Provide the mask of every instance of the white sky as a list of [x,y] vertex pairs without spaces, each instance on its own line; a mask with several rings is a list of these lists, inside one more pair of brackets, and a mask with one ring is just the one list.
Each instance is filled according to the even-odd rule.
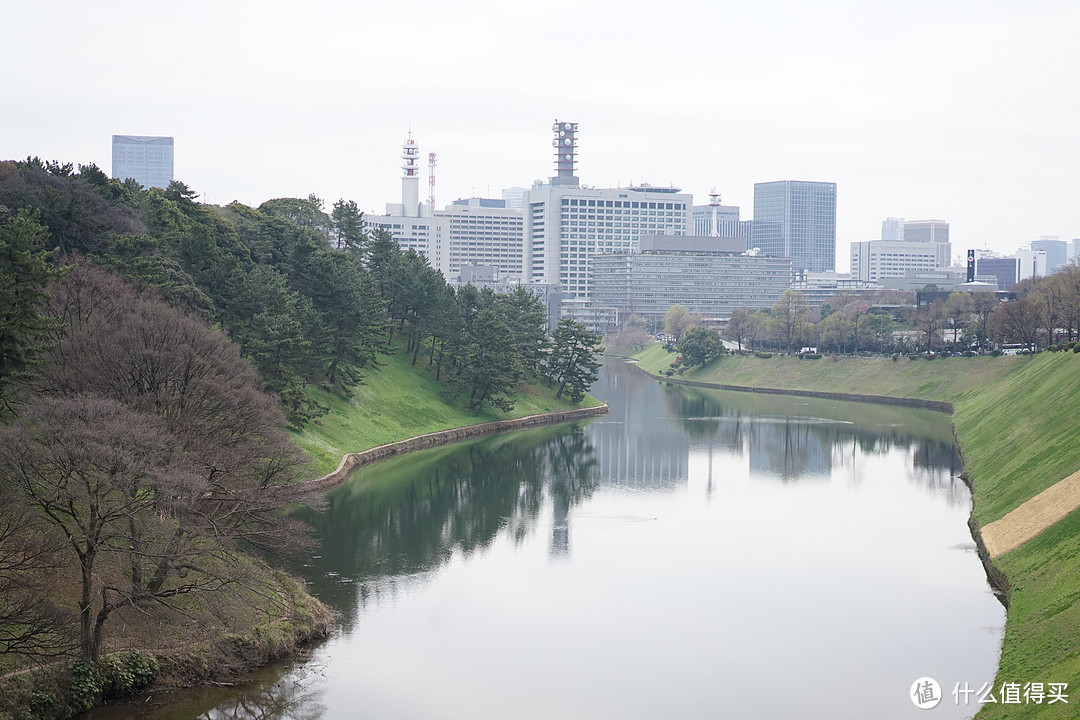
[[972,246],[1008,253],[1044,234],[1080,239],[1080,2],[1065,0],[690,1],[670,4],[634,0],[395,2],[197,0],[183,3],[44,0],[6,3],[0,21],[0,160],[33,156],[111,168],[111,134],[174,135],[176,175],[210,202],[259,204],[267,198],[316,194],[328,202],[350,198],[370,213],[400,199],[400,146],[410,127],[423,155],[438,152],[437,207],[470,195],[499,197],[501,189],[554,175],[550,128],[554,118],[580,123],[578,176],[589,186],[676,185],[704,204],[713,187],[750,219],[754,182],[788,179],[837,182],[837,264],[846,272],[851,241],[879,239],[882,219],[889,216],[949,220],[955,256]]

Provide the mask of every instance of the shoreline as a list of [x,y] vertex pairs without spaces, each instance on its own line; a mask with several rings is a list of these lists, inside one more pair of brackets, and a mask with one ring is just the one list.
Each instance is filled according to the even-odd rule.
[[305,489],[310,492],[325,492],[340,486],[354,469],[375,463],[388,458],[425,449],[443,446],[470,439],[519,430],[599,417],[608,413],[609,408],[606,403],[598,406],[531,415],[520,418],[467,425],[412,437],[360,451],[346,453],[335,470],[319,478],[302,482],[289,487]]
[[[635,358],[631,358],[634,369],[652,379],[673,384],[709,389],[814,398],[927,409],[954,415],[956,406],[948,402],[878,395],[813,391],[794,389],[768,388],[730,385],[718,383],[677,379],[654,374],[642,368]],[[1008,612],[1011,586],[1006,575],[991,562],[993,558],[982,535],[982,529],[975,517],[974,483],[966,471],[961,472],[960,478],[968,488],[971,496],[969,514],[967,524],[987,579],[993,593]],[[953,425],[954,444],[961,459],[961,467],[966,467],[967,461],[954,422]]]

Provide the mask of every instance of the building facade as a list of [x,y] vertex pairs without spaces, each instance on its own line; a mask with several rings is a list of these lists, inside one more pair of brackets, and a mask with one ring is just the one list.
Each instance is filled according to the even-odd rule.
[[904,242],[915,243],[950,243],[949,232],[949,223],[941,220],[923,220],[919,221],[903,221],[903,236]]
[[1031,249],[1035,251],[1043,251],[1046,255],[1046,274],[1052,275],[1060,271],[1069,261],[1069,243],[1054,236],[1043,236],[1039,240],[1031,242]]
[[554,185],[525,193],[525,233],[528,256],[527,267],[532,281],[556,283],[563,288],[567,298],[589,299],[591,291],[592,265],[595,258],[605,254],[636,251],[638,238],[645,234],[687,235],[692,197],[674,188],[637,187],[604,189]]
[[1008,290],[1019,281],[1020,261],[1016,258],[1004,258],[976,257],[976,279],[988,279],[992,278],[996,281],[997,289],[1003,291]]
[[174,137],[161,136],[112,135],[112,177],[119,180],[133,179],[144,187],[166,188],[174,179]]
[[722,238],[692,237],[679,238],[665,237],[641,237],[642,252],[627,250],[595,256],[593,270],[593,301],[601,306],[618,310],[621,322],[625,323],[631,314],[659,323],[672,304],[680,304],[709,321],[727,320],[736,308],[765,309],[775,304],[790,285],[792,273],[792,259],[762,255],[747,255],[729,243],[725,249]]
[[908,271],[924,272],[931,271],[948,266],[951,244],[945,243],[866,241],[851,243],[850,270],[852,277],[863,282],[877,282],[885,278],[904,277]]
[[823,272],[835,270],[836,220],[836,184],[825,182],[792,181],[777,181],[754,184],[754,215],[751,245],[768,255],[791,258],[795,271]]

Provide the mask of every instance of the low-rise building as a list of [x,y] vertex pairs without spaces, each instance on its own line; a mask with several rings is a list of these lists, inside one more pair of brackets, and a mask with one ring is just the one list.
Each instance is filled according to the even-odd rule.
[[639,252],[620,252],[596,255],[593,259],[593,300],[602,306],[618,310],[620,323],[625,324],[631,314],[658,323],[672,305],[679,304],[708,321],[722,321],[729,318],[732,311],[739,308],[764,309],[773,306],[792,282],[792,258],[752,255],[742,251],[743,239],[693,236],[641,236]]

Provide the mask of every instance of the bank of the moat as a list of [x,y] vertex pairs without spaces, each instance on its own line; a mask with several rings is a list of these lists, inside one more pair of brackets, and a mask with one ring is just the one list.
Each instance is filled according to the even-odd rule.
[[[1080,511],[1072,510],[1020,545],[991,559],[982,539],[982,528],[1001,519],[1080,470],[1080,418],[1075,409],[1075,393],[1080,384],[1080,353],[1048,351],[1032,357],[918,358],[828,358],[810,361],[787,357],[727,356],[679,375],[673,372],[673,379],[778,391],[842,393],[933,401],[952,404],[955,433],[964,458],[965,478],[972,488],[971,532],[978,540],[989,576],[1004,592],[1008,615],[995,689],[1011,682],[1029,686],[1067,683],[1076,696],[1068,706],[1058,703],[985,704],[978,718],[1051,718],[1068,716],[1068,708],[1080,701],[1080,529]],[[664,379],[675,356],[654,345],[638,355],[643,368]]]

